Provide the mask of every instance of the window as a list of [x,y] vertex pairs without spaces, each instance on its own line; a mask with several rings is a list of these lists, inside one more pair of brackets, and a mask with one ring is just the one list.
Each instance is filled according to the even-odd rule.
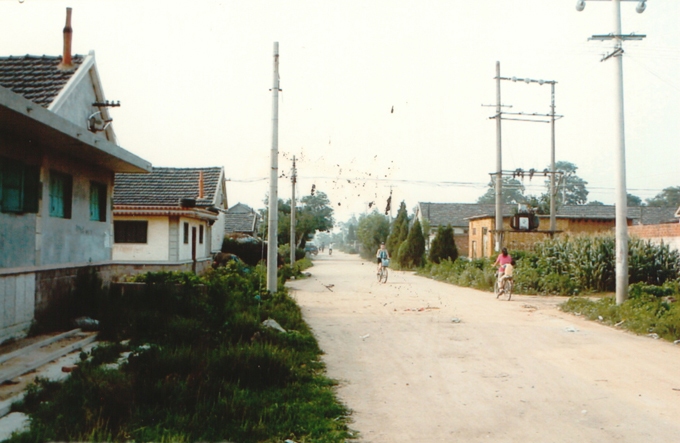
[[50,216],[69,219],[71,218],[72,196],[72,178],[70,175],[59,173],[54,171],[50,171],[50,185],[49,189],[50,199],[50,205],[49,210]]
[[199,243],[202,244],[203,244],[204,232],[204,227],[205,226],[201,225],[199,227]]
[[0,211],[5,212],[26,213],[24,212],[37,213],[40,187],[40,181],[39,179],[40,171],[39,167],[35,166],[26,165],[21,162],[0,157]]
[[189,242],[189,224],[185,222],[183,225],[183,242],[184,244],[188,244]]
[[107,208],[106,204],[107,200],[107,186],[104,184],[95,182],[91,182],[90,187],[90,220],[97,221],[106,221],[106,213]]
[[148,221],[114,221],[114,243],[147,243]]

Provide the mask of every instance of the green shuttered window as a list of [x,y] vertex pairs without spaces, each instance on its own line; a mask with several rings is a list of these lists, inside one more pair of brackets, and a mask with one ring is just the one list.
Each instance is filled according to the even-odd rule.
[[59,173],[54,171],[50,171],[50,184],[49,191],[50,203],[49,210],[50,216],[69,219],[71,218],[72,194],[72,178],[70,175]]
[[38,166],[27,165],[19,161],[8,159],[0,156],[0,210],[3,212],[26,213],[34,213],[38,212],[38,204],[40,185],[39,177],[40,171]]
[[90,220],[97,221],[106,221],[107,186],[104,184],[95,182],[91,182],[90,187]]

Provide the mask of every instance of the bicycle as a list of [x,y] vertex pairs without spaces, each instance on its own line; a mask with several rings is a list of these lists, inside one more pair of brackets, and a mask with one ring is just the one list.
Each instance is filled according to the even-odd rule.
[[498,273],[496,281],[494,285],[494,291],[497,299],[499,299],[501,295],[505,295],[508,301],[511,299],[513,286],[513,277],[504,278]]
[[388,268],[389,260],[385,259],[384,259],[377,274],[378,283],[379,282],[386,283],[388,278]]

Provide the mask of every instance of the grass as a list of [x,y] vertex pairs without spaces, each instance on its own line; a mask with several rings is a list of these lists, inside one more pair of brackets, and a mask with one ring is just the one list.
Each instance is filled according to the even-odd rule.
[[[14,408],[31,415],[31,430],[10,438],[10,442],[67,441],[221,441],[271,443],[290,439],[297,442],[343,442],[354,437],[348,427],[350,411],[335,397],[335,382],[325,376],[325,368],[320,359],[321,352],[298,307],[282,288],[275,295],[259,291],[262,269],[231,265],[198,279],[194,276],[171,273],[148,274],[143,280],[147,282],[145,291],[132,295],[110,295],[102,302],[102,336],[111,340],[111,344],[96,348],[89,354],[82,354],[80,367],[62,384],[39,379],[29,390],[22,404]],[[283,333],[262,326],[262,320],[273,318],[288,331]],[[129,352],[129,359],[117,369],[106,364],[117,360],[121,352]]]
[[616,305],[614,296],[610,296],[594,299],[579,297],[572,297],[560,306],[563,311],[577,314],[594,321],[598,321],[610,325],[620,327],[638,334],[656,334],[661,338],[671,341],[680,340],[680,305],[672,300],[680,297],[680,289],[678,283],[669,282],[661,286],[654,286],[638,283],[630,286],[629,299],[620,305]]

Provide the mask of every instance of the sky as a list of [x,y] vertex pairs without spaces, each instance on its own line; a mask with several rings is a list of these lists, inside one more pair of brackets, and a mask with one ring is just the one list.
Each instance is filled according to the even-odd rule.
[[[496,165],[496,125],[492,117],[496,100],[495,65],[499,60],[502,77],[555,80],[556,113],[563,116],[555,124],[556,158],[576,164],[577,175],[588,182],[589,199],[613,205],[615,198],[616,115],[613,60],[599,61],[611,48],[611,42],[588,41],[589,36],[614,32],[613,3],[589,0],[584,11],[576,12],[574,0],[349,0],[337,1],[307,0],[187,1],[171,0],[0,0],[0,55],[61,55],[66,6],[72,7],[73,54],[94,53],[107,100],[120,101],[121,107],[110,110],[119,145],[159,167],[224,166],[229,205],[240,203],[263,209],[269,185],[272,138],[273,43],[279,42],[278,197],[290,199],[292,156],[297,157],[297,199],[315,190],[327,193],[339,222],[377,207],[382,212],[392,192],[393,214],[403,200],[411,214],[418,201],[472,203],[485,192]],[[643,40],[624,43],[627,191],[646,200],[667,187],[680,185],[680,3],[676,0],[648,0],[645,13],[635,13],[636,2],[621,2],[622,33],[646,34]],[[548,123],[502,121],[503,170],[544,169],[550,164],[551,135]],[[500,96],[507,112],[550,113],[550,85],[502,81]],[[524,179],[528,194],[545,192],[543,178]]]

